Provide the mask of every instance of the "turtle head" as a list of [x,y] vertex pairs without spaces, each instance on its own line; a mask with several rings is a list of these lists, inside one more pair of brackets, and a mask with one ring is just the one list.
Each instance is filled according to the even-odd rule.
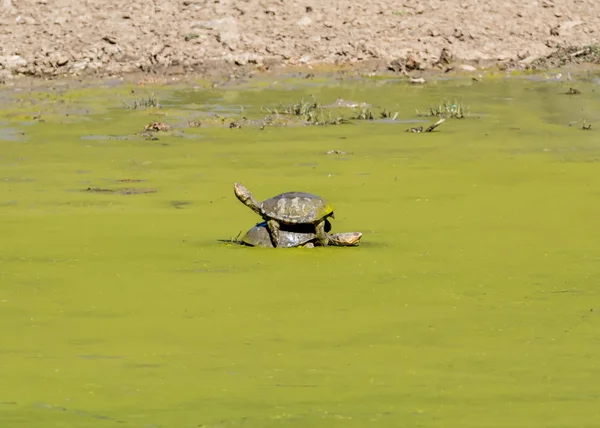
[[242,203],[246,204],[247,202],[248,201],[252,199],[252,196],[248,189],[246,188],[241,184],[236,182],[235,184],[234,182],[234,192],[236,196]]
[[244,204],[260,215],[261,211],[260,203],[255,200],[249,190],[239,183],[234,183],[234,192],[237,198]]

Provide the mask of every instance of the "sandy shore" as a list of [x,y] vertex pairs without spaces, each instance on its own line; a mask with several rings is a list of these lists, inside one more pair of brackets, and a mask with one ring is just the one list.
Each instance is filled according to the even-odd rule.
[[548,62],[553,66],[571,61],[598,62],[598,53],[593,47],[582,53],[584,47],[600,44],[600,0],[452,0],[358,1],[342,0],[329,2],[268,0],[188,0],[168,1],[133,0],[125,3],[112,0],[90,0],[79,2],[64,0],[0,0],[0,82],[6,82],[20,75],[39,77],[96,75],[103,76],[142,72],[177,74],[196,73],[234,73],[238,70],[266,70],[281,66],[301,65],[306,67],[322,65],[367,67],[401,73],[455,67],[469,69],[489,66],[512,67],[546,66],[543,59],[561,47],[569,47],[562,59]]

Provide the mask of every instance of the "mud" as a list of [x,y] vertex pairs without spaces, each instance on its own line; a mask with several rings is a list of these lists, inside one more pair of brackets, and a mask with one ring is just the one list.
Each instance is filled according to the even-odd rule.
[[[230,75],[295,66],[360,67],[375,71],[390,70],[400,73],[452,67],[467,71],[492,65],[514,68],[542,67],[584,60],[597,62],[597,55],[569,55],[599,42],[600,3],[595,0],[509,0],[500,3],[493,0],[407,0],[400,2],[373,0],[360,2],[343,0],[333,2],[257,0],[182,0],[175,2],[160,0],[133,0],[124,4],[113,0],[76,2],[65,0],[3,0],[0,4],[0,82],[7,82],[15,76],[51,77],[56,76],[120,76],[133,73]],[[556,56],[558,51],[560,59],[546,63],[544,58]],[[572,49],[560,57],[561,49]]]

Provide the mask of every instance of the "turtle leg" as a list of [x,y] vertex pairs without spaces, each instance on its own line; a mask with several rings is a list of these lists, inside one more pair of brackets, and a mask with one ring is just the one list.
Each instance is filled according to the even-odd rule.
[[276,220],[272,219],[271,219],[267,221],[267,225],[270,233],[270,237],[274,248],[277,248],[279,245],[279,224]]
[[329,239],[327,234],[325,230],[325,222],[324,220],[316,224],[316,232],[317,238],[321,246],[327,246],[329,242]]

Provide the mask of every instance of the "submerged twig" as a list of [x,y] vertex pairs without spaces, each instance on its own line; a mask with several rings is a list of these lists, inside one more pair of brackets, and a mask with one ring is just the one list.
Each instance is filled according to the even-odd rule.
[[423,132],[431,132],[446,121],[446,118],[442,118],[424,130],[422,126],[410,128],[405,131],[406,132],[422,133]]
[[436,128],[446,121],[446,119],[444,118],[442,118],[430,126],[424,131],[427,132],[431,132]]

